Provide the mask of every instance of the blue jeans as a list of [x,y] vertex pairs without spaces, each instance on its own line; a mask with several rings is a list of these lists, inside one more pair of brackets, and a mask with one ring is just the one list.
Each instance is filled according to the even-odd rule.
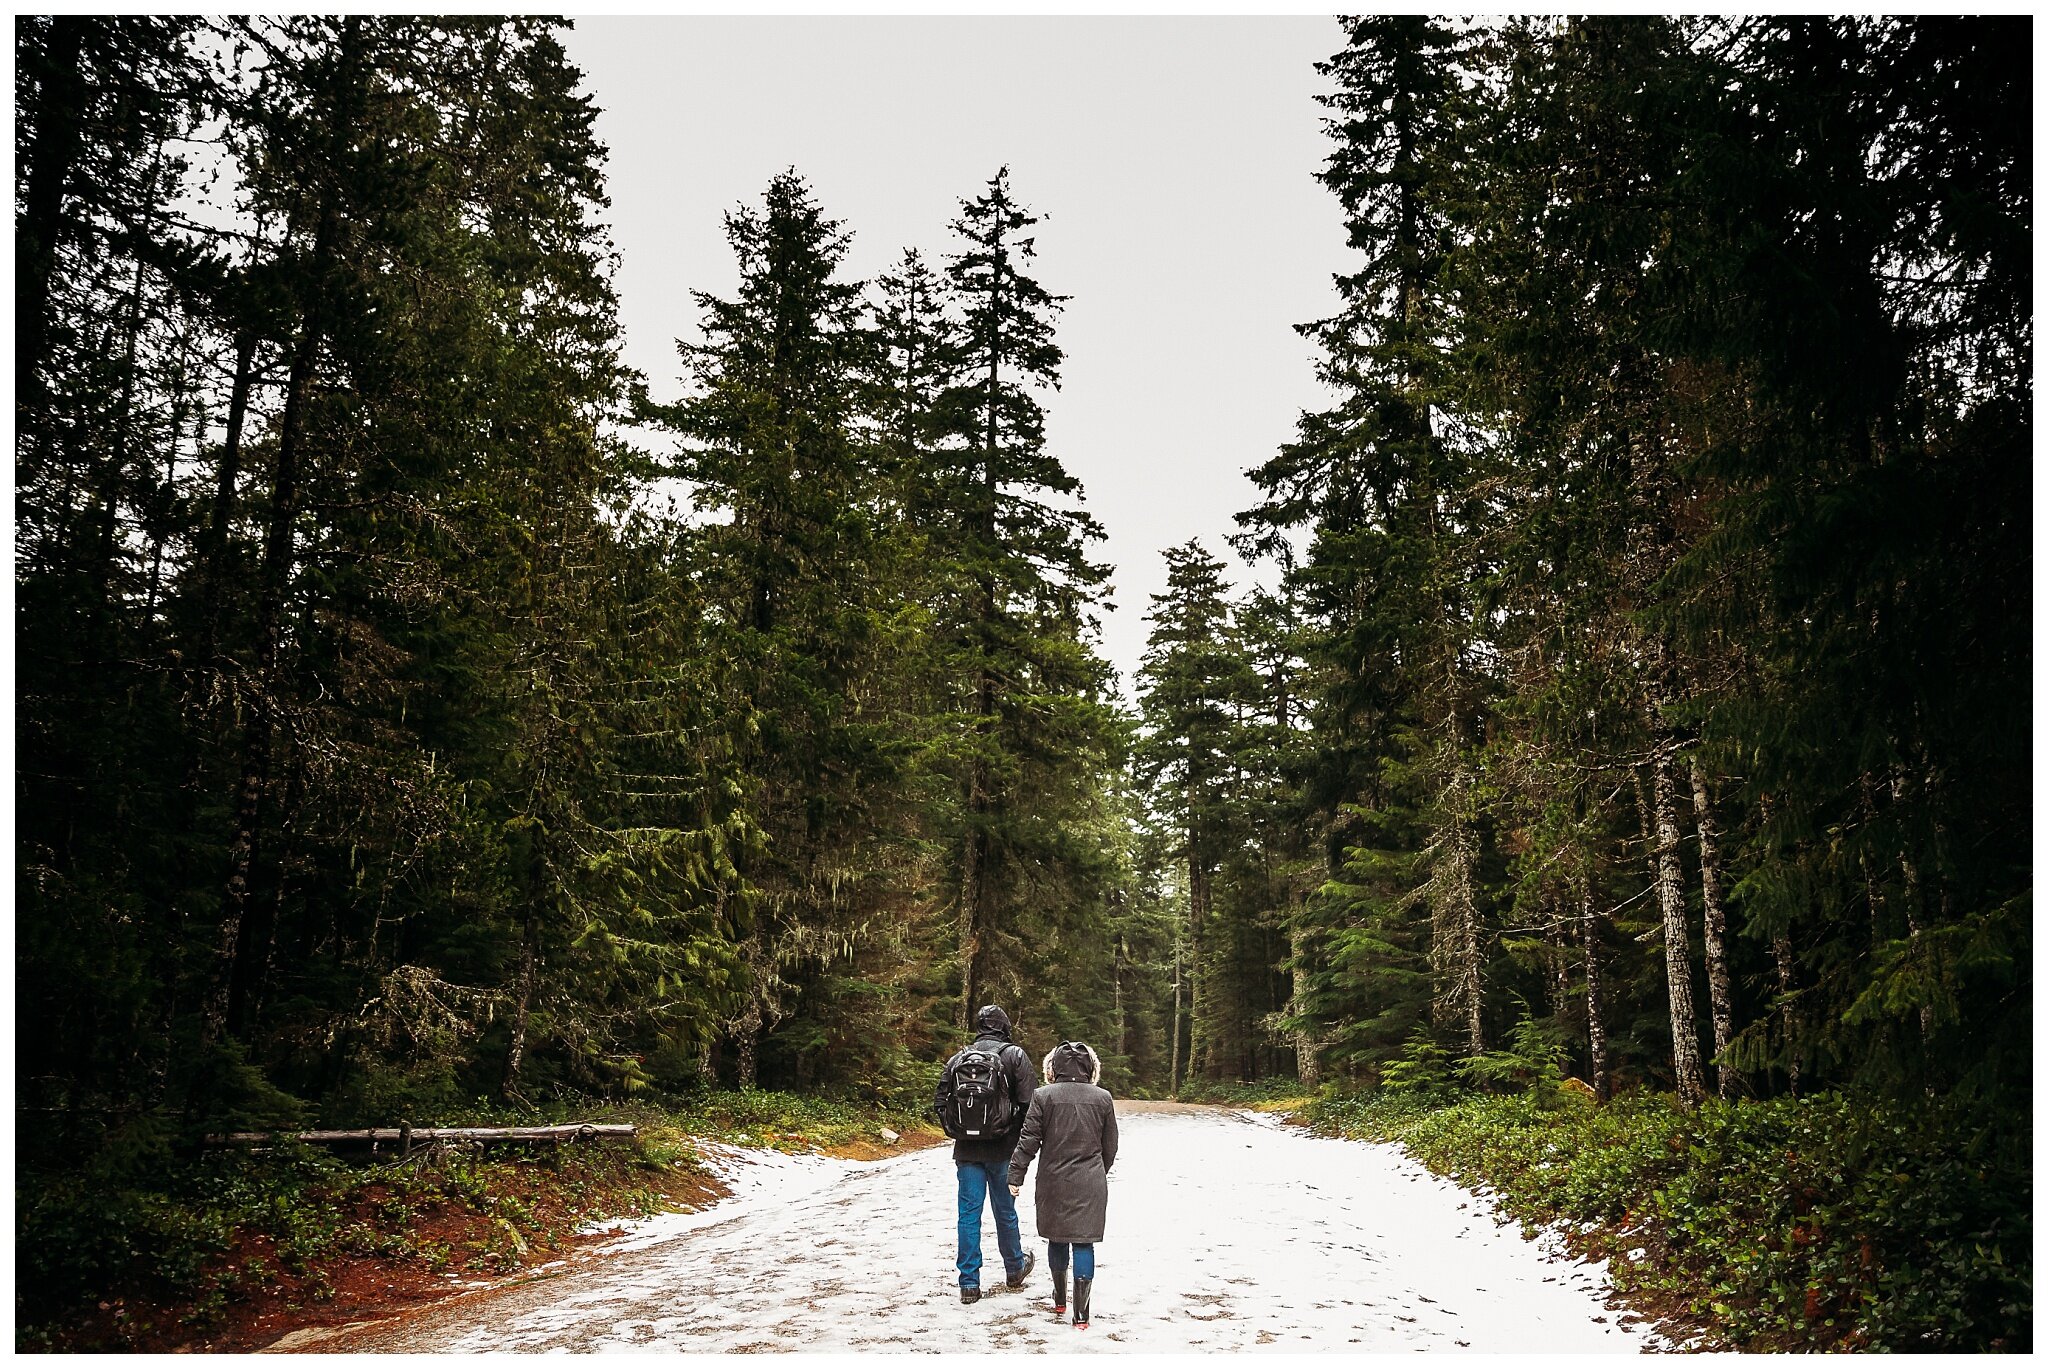
[[[1095,1274],[1095,1260],[1093,1243],[1077,1243],[1071,1245],[1073,1271],[1076,1279],[1092,1279]],[[1067,1269],[1069,1262],[1069,1243],[1048,1241],[1049,1268],[1055,1273],[1062,1273]]]
[[997,1162],[956,1161],[958,1180],[958,1251],[956,1260],[961,1288],[979,1288],[981,1266],[981,1215],[985,1197],[994,1210],[998,1245],[1008,1274],[1014,1274],[1023,1268],[1024,1256],[1015,1202],[1008,1188],[1008,1160]]

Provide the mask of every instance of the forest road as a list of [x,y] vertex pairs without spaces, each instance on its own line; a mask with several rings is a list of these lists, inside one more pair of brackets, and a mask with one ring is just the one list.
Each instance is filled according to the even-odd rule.
[[1484,1213],[1480,1202],[1390,1147],[1320,1138],[1267,1117],[1218,1109],[1120,1104],[1121,1152],[1112,1177],[1107,1232],[1099,1255],[1092,1328],[1080,1332],[1051,1316],[1044,1244],[1035,1239],[1031,1185],[1018,1202],[1025,1238],[1040,1262],[1022,1291],[1004,1289],[990,1221],[984,1217],[984,1298],[972,1306],[959,1302],[954,1262],[955,1178],[947,1151],[938,1148],[866,1163],[766,1156],[735,1198],[691,1219],[650,1218],[600,1257],[551,1277],[481,1292],[320,1341],[319,1351],[1126,1351],[1284,1349],[1309,1351],[1640,1352],[1656,1345],[1647,1327],[1603,1305],[1604,1270],[1555,1256]]

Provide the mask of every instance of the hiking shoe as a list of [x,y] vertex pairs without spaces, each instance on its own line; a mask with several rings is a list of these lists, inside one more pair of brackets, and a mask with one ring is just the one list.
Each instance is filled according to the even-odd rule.
[[1013,1291],[1022,1288],[1035,1266],[1035,1253],[1026,1250],[1022,1268],[1007,1277],[1007,1287]]
[[973,1304],[980,1299],[981,1293],[979,1287],[963,1286],[960,1290],[960,1299],[963,1304]]

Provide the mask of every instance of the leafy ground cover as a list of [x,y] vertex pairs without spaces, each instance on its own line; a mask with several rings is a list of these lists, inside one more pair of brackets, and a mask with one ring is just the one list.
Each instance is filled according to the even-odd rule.
[[[448,1125],[569,1120],[634,1121],[640,1129],[630,1144],[593,1142],[531,1148],[438,1147],[404,1157],[347,1155],[294,1144],[254,1151],[107,1153],[86,1170],[62,1175],[24,1171],[17,1180],[16,1344],[23,1350],[254,1350],[296,1327],[345,1323],[439,1296],[476,1279],[501,1277],[562,1257],[593,1222],[701,1207],[726,1191],[700,1159],[705,1140],[864,1158],[936,1140],[937,1131],[913,1113],[768,1092],[695,1095],[661,1106],[578,1108],[571,1099],[514,1114],[488,1109],[433,1122]],[[900,1135],[894,1144],[882,1141],[884,1127]]]
[[1296,1111],[1308,1105],[1316,1094],[1291,1078],[1280,1077],[1248,1082],[1222,1082],[1197,1079],[1186,1081],[1173,1096],[1177,1101],[1205,1103],[1263,1111]]
[[2031,1349],[2031,1173],[2024,1146],[1996,1147],[1965,1109],[1933,1100],[1909,1105],[1838,1094],[1731,1103],[1712,1100],[1688,1114],[1661,1096],[1641,1094],[1603,1105],[1552,1087],[1511,1094],[1375,1093],[1320,1096],[1301,1111],[1304,1120],[1327,1133],[1400,1143],[1431,1170],[1493,1195],[1504,1212],[1532,1225],[1561,1224],[1582,1251],[1608,1258],[1616,1289],[1639,1307],[1702,1328],[1705,1346],[1751,1350],[2022,1351]]

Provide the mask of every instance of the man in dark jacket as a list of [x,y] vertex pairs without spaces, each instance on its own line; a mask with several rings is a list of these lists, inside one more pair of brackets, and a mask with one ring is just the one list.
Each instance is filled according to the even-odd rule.
[[970,1051],[996,1056],[999,1068],[997,1086],[1006,1090],[1010,1108],[1009,1124],[1000,1134],[987,1138],[956,1136],[953,1152],[958,1181],[958,1247],[956,1261],[963,1304],[980,1298],[981,1217],[984,1200],[993,1208],[998,1242],[1010,1289],[1022,1287],[1036,1260],[1023,1246],[1015,1203],[1007,1183],[1009,1163],[1035,1088],[1033,1067],[1026,1053],[1011,1040],[1011,1022],[1001,1008],[990,1004],[978,1010],[976,1041],[949,1060],[935,1094],[935,1111],[949,1135],[957,1068]]

